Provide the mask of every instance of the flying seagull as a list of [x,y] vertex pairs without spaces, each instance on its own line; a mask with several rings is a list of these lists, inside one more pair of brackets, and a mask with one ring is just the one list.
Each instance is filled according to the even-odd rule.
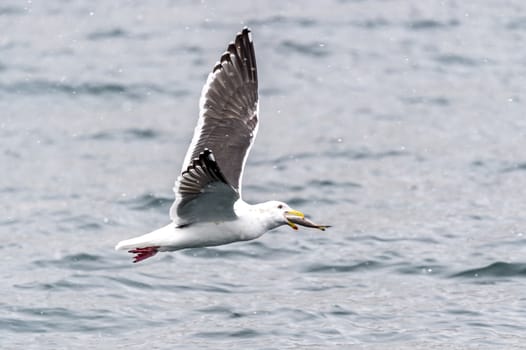
[[253,205],[244,202],[241,197],[241,184],[244,166],[258,129],[259,116],[258,109],[258,84],[255,54],[250,30],[245,27],[228,46],[227,50],[222,56],[209,75],[201,93],[199,119],[180,174],[177,178],[174,186],[175,200],[170,210],[171,223],[161,228],[141,236],[121,241],[116,245],[115,250],[127,250],[135,255],[134,262],[138,262],[153,256],[158,252],[221,245],[239,241],[245,241],[255,239],[272,229],[287,224],[297,231],[299,225],[325,230],[329,226],[316,224],[305,218],[302,212],[292,209],[285,202],[271,201]]

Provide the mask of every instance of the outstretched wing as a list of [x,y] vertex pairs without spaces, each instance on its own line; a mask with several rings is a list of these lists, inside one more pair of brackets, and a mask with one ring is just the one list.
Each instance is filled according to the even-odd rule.
[[[210,73],[201,93],[200,104],[200,114],[193,138],[183,164],[182,174],[178,177],[174,189],[176,199],[170,211],[171,218],[179,224],[184,224],[199,221],[211,221],[201,213],[195,213],[196,208],[201,207],[201,196],[212,202],[220,202],[224,204],[222,199],[216,197],[225,195],[226,184],[235,194],[230,193],[230,198],[226,202],[233,204],[240,196],[243,170],[249,151],[257,132],[258,120],[258,90],[257,71],[254,48],[249,28],[244,28],[242,32],[237,35],[234,42],[229,44],[227,50]],[[197,159],[203,162],[201,155],[208,149],[212,158],[223,178],[219,181],[209,182],[207,191],[201,188],[201,195],[194,192],[191,196],[181,191],[185,178],[185,173],[189,174]],[[234,208],[230,207],[232,214]]]

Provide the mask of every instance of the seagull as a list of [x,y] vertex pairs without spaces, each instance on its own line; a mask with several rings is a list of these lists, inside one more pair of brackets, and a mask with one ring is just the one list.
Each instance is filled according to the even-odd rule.
[[258,87],[256,60],[251,31],[245,27],[229,45],[209,75],[201,93],[199,104],[200,110],[198,121],[191,143],[184,159],[182,171],[175,181],[175,200],[170,210],[171,223],[144,235],[119,242],[116,246],[115,250],[126,250],[134,255],[134,264],[162,252],[221,245],[256,239],[268,231],[283,225],[288,225],[296,231],[299,225],[325,230],[329,226],[316,224],[306,218],[303,213],[280,201],[269,201],[253,205],[241,200],[241,185],[245,163],[257,133],[259,120]]

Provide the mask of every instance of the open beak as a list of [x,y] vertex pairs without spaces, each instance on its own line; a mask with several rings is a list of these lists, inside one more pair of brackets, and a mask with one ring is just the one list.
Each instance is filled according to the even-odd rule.
[[313,222],[305,218],[304,214],[301,212],[294,210],[286,211],[284,215],[287,221],[287,224],[295,230],[299,230],[297,225],[299,225],[307,227],[321,229],[319,230],[325,231],[326,228],[331,227],[328,225],[320,225]]
[[301,212],[296,210],[288,210],[290,211],[286,211],[284,215],[288,225],[293,229],[296,230],[298,230],[298,226],[292,221],[290,220],[296,218],[302,220],[300,219],[304,219],[305,215]]

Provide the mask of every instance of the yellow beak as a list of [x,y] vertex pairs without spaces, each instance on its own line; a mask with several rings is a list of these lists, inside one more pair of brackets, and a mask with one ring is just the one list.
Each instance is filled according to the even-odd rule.
[[298,230],[298,226],[292,222],[287,219],[288,214],[289,215],[291,215],[299,217],[303,219],[304,219],[305,215],[301,212],[296,210],[290,210],[285,212],[285,217],[287,220],[287,223],[292,229],[297,230]]

